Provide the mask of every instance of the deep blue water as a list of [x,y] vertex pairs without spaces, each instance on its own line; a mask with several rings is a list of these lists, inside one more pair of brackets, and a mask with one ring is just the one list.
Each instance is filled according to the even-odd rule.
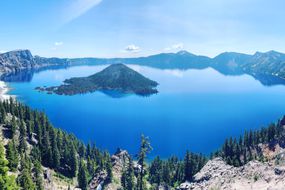
[[187,149],[196,152],[209,153],[220,147],[226,137],[242,135],[245,129],[256,129],[280,118],[285,112],[285,85],[266,87],[249,75],[235,76],[225,76],[212,69],[196,70],[163,70],[133,65],[129,66],[160,84],[158,87],[159,94],[148,97],[142,97],[135,95],[130,95],[114,98],[117,94],[98,92],[90,94],[70,96],[51,95],[33,90],[38,86],[49,86],[61,84],[64,79],[79,76],[87,76],[101,70],[107,66],[80,66],[57,70],[49,70],[34,74],[32,80],[28,82],[10,82],[9,85],[12,89],[9,94],[17,95],[17,99],[34,108],[45,111],[54,125],[74,134],[85,142],[96,142],[96,146],[113,152],[119,147],[125,149],[134,154],[138,151],[141,133],[149,136],[153,147],[152,155],[158,155],[165,157],[172,155],[182,156]]

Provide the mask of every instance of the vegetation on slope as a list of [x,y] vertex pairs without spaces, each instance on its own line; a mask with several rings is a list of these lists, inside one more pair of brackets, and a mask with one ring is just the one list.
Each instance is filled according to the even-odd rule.
[[113,64],[102,71],[90,76],[86,77],[73,78],[65,80],[63,85],[56,87],[40,88],[36,88],[43,91],[53,92],[60,95],[69,95],[80,94],[84,93],[93,92],[97,90],[113,90],[118,91],[124,93],[133,93],[141,95],[148,95],[153,94],[159,92],[155,88],[158,84],[158,83],[147,78],[137,72],[122,64]]
[[[67,178],[76,179],[76,184],[82,189],[88,189],[88,185],[93,176],[101,172],[106,174],[103,185],[107,185],[111,183],[119,183],[122,189],[133,190],[156,189],[161,186],[170,187],[175,187],[185,181],[192,181],[193,177],[207,162],[207,158],[204,155],[187,152],[183,160],[174,156],[168,159],[161,159],[157,157],[148,164],[145,161],[151,148],[148,138],[142,136],[140,148],[136,157],[128,156],[129,162],[123,166],[122,174],[119,182],[114,182],[113,171],[113,165],[111,157],[109,153],[100,150],[90,143],[86,146],[74,136],[52,126],[45,114],[31,109],[23,104],[11,100],[0,103],[0,120],[3,139],[0,144],[0,186],[2,190],[11,189],[44,189],[43,166],[52,169],[57,173]],[[284,128],[285,120],[284,118],[271,126],[255,131],[246,132],[240,139],[232,138],[227,139],[221,149],[212,156],[220,156],[230,164],[236,166],[240,166],[245,164],[251,160],[257,159],[262,161],[266,160],[262,150],[266,144],[272,151],[276,146],[285,147],[285,132]],[[8,174],[8,170],[15,176]],[[138,161],[133,162],[134,159]]]
[[[2,189],[17,189],[18,185],[20,189],[44,189],[43,167],[52,169],[60,176],[76,179],[78,186],[82,189],[88,189],[88,183],[94,175],[101,172],[105,172],[107,176],[103,184],[113,183],[112,162],[109,152],[103,152],[90,143],[86,146],[74,136],[65,132],[60,129],[54,128],[44,113],[33,110],[26,106],[11,99],[8,101],[0,102],[0,122],[3,135],[5,142],[1,140],[0,147],[0,185],[4,185]],[[133,158],[130,155],[130,160],[137,159],[137,165],[132,160],[124,168],[121,180],[123,189],[134,190],[140,190],[148,188],[147,184],[152,185],[149,187],[156,187],[160,185],[173,186],[177,185],[185,180],[190,180],[197,171],[199,171],[206,161],[206,157],[193,153],[187,152],[184,160],[180,160],[176,157],[172,157],[167,160],[162,160],[158,157],[152,161],[148,166],[145,161],[147,156],[151,149],[149,141],[146,137],[142,136],[140,148],[138,156]],[[16,178],[7,174],[8,170],[15,174]],[[5,144],[6,156],[4,156],[4,151],[3,146]]]
[[228,164],[236,166],[241,166],[247,163],[252,160],[256,160],[265,161],[266,159],[265,154],[264,156],[263,146],[266,145],[268,146],[270,150],[274,151],[274,148],[278,145],[283,148],[285,148],[285,132],[284,128],[285,122],[285,117],[278,122],[270,125],[266,128],[261,128],[260,130],[245,132],[244,135],[239,138],[232,138],[226,139],[221,149],[212,156],[221,156]]

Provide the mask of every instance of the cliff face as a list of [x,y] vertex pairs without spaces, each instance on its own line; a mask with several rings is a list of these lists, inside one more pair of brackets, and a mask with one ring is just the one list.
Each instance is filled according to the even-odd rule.
[[13,72],[24,69],[30,69],[34,68],[45,67],[51,65],[58,65],[63,64],[61,65],[69,64],[69,60],[68,59],[50,58],[44,58],[36,56],[34,57],[29,50],[14,50],[16,51],[12,51],[0,54],[0,75],[7,73]]
[[[265,162],[251,161],[245,165],[240,167],[234,167],[227,164],[220,158],[216,158],[211,160],[202,168],[200,172],[195,175],[193,182],[189,183],[189,182],[182,183],[176,190],[202,190],[206,189],[213,190],[235,190],[239,189],[248,190],[255,190],[253,189],[266,190],[270,189],[279,190],[283,190],[285,182],[285,167],[283,163],[282,165],[279,159],[278,163],[276,158],[271,161]],[[284,157],[284,149],[282,153],[278,154],[277,158]]]
[[30,51],[28,50],[17,50],[15,51],[8,52],[6,53],[0,54],[0,69],[1,73],[3,73],[17,70],[27,68],[31,68],[35,66],[36,64],[32,55]]

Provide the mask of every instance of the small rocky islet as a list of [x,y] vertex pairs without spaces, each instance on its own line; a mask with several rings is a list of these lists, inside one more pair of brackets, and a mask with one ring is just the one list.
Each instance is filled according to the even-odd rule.
[[50,94],[54,93],[60,95],[72,95],[90,93],[100,90],[102,91],[109,90],[113,91],[117,91],[121,93],[143,95],[141,96],[146,96],[158,93],[158,90],[154,87],[157,87],[158,83],[145,77],[139,73],[130,68],[123,64],[119,63],[120,64],[113,64],[109,66],[103,70],[93,75],[86,77],[81,77],[66,79],[63,84],[59,86],[45,87],[36,87],[35,89],[39,91],[44,91]]

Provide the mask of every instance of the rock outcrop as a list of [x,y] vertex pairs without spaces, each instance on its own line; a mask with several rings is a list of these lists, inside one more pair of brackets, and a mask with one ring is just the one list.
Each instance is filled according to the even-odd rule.
[[69,60],[68,59],[50,58],[45,58],[37,56],[34,57],[29,50],[14,50],[16,51],[12,51],[0,54],[0,75],[9,73],[14,72],[25,69],[31,69],[35,68],[46,67],[50,65],[64,65],[69,64]]
[[95,176],[92,179],[89,185],[90,190],[98,190],[102,188],[104,184],[104,190],[111,190],[118,189],[121,187],[120,180],[123,172],[123,168],[128,164],[130,156],[126,150],[118,149],[114,155],[113,154],[111,158],[112,162],[112,170],[113,178],[116,183],[103,184],[105,183],[103,182],[105,181],[107,177],[107,173],[104,171],[97,172]]
[[186,182],[181,184],[177,189],[180,190],[238,190],[242,189],[245,190],[252,190],[256,189],[261,190],[280,190],[284,189],[285,179],[285,167],[281,165],[277,165],[273,162],[268,162],[264,163],[257,161],[252,161],[241,167],[234,167],[227,164],[220,158],[216,158],[211,160],[202,168],[200,172],[195,175],[193,182]]
[[0,55],[0,72],[3,73],[14,71],[27,68],[33,68],[36,64],[32,55],[30,51],[28,50],[16,50],[14,51],[8,52],[1,54]]

